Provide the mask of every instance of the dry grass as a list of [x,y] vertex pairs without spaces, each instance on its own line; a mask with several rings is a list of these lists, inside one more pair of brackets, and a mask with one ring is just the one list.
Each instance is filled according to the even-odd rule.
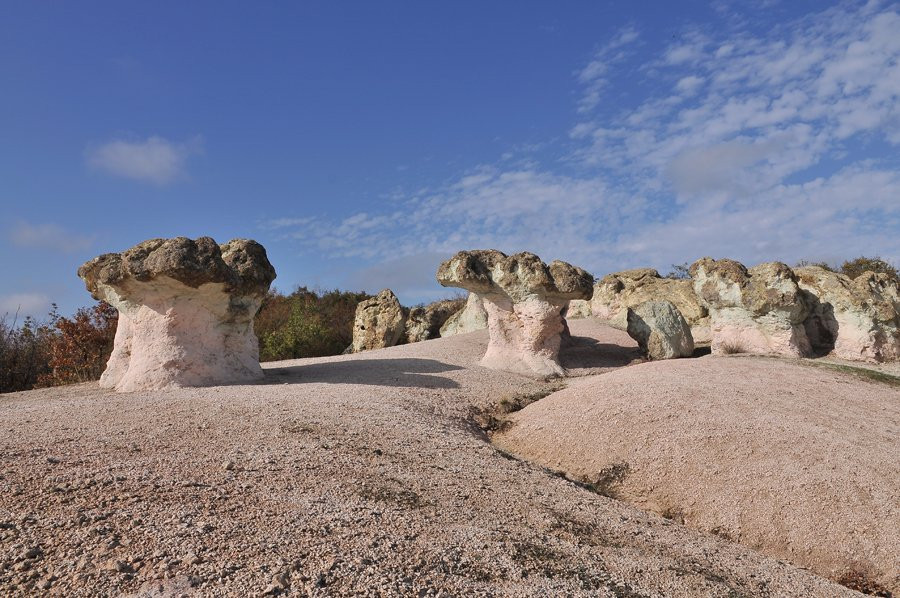
[[742,344],[735,342],[727,342],[720,345],[719,350],[721,354],[729,355],[738,354],[742,354],[747,353],[747,349]]

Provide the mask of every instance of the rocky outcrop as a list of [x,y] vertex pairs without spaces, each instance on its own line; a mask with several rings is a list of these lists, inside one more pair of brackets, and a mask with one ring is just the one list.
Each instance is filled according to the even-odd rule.
[[237,239],[220,246],[210,237],[202,237],[195,240],[180,237],[145,241],[121,253],[104,254],[84,264],[78,271],[92,297],[108,302],[120,312],[113,351],[100,380],[100,386],[121,391],[131,391],[182,386],[202,386],[253,381],[263,376],[258,359],[258,344],[253,329],[253,319],[276,274],[263,247],[254,241]]
[[459,334],[463,334],[487,328],[487,313],[484,307],[482,299],[475,293],[470,292],[463,308],[450,316],[440,329],[440,335],[442,338]]
[[675,305],[668,301],[650,301],[626,310],[627,332],[638,344],[642,352],[652,360],[670,359],[691,356],[695,347],[690,327]]
[[635,307],[647,301],[669,301],[673,303],[691,327],[694,340],[698,342],[709,342],[710,337],[709,324],[709,314],[707,308],[697,297],[690,280],[680,280],[661,277],[654,268],[642,268],[617,272],[606,276],[595,284],[591,301],[591,311],[594,316],[609,321],[613,325],[622,328],[626,327],[625,310],[630,307]]
[[384,289],[374,297],[363,301],[357,305],[353,329],[353,336],[351,348],[351,352],[357,352],[394,346],[400,341],[405,331],[406,319],[406,314],[395,294],[389,289]]
[[815,355],[824,355],[830,353],[837,357],[850,360],[877,361],[900,360],[900,291],[896,280],[885,274],[867,272],[853,279],[841,274],[816,266],[807,266],[795,270],[800,288],[809,293],[810,315],[803,324]]
[[570,301],[566,311],[566,319],[581,319],[591,317],[591,304],[590,300],[574,300]]
[[727,259],[717,260],[702,258],[693,264],[690,269],[694,289],[701,302],[709,309],[711,323],[712,349],[713,354],[741,352],[763,354],[773,354],[796,357],[810,355],[811,347],[803,324],[810,312],[807,296],[799,287],[794,272],[785,264],[777,262],[764,263],[748,269],[738,262]]
[[487,314],[490,340],[481,364],[486,367],[541,377],[566,374],[559,362],[561,335],[566,328],[563,312],[570,300],[589,299],[592,289],[593,276],[583,270],[564,262],[555,261],[547,265],[536,255],[525,252],[509,256],[497,250],[461,251],[441,264],[437,272],[437,280],[441,285],[464,288],[481,297]]
[[407,317],[404,338],[405,343],[413,343],[438,338],[441,334],[441,330],[450,317],[463,310],[462,299],[456,300],[449,299],[437,301],[421,307],[415,307],[410,309]]

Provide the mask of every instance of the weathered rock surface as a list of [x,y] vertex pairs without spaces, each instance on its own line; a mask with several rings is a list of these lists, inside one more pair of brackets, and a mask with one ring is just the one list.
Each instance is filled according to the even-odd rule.
[[405,330],[406,320],[406,314],[395,294],[389,289],[384,289],[376,296],[361,302],[357,306],[353,329],[352,352],[357,352],[394,346],[399,342]]
[[626,327],[625,310],[630,307],[635,307],[647,301],[657,301],[666,300],[672,302],[691,327],[694,340],[698,342],[710,342],[709,315],[706,307],[697,297],[690,280],[681,280],[664,278],[653,268],[640,268],[613,273],[606,276],[596,283],[591,301],[591,310],[593,315],[605,320],[618,327]]
[[800,288],[809,293],[810,313],[804,325],[815,355],[831,354],[843,359],[870,361],[900,360],[900,291],[896,281],[886,275],[867,272],[855,279],[817,266],[809,266],[795,269]]
[[461,300],[448,300],[434,301],[426,306],[410,308],[407,318],[404,339],[406,343],[413,343],[432,339],[440,337],[442,327],[450,317],[461,311],[460,306]]
[[764,263],[748,269],[736,261],[724,259],[701,258],[690,267],[695,293],[709,310],[711,323],[712,352],[716,354],[737,352],[781,355],[798,357],[811,355],[811,348],[803,323],[810,311],[807,296],[799,287],[794,272],[785,264],[777,262]]
[[484,307],[482,299],[475,293],[470,292],[463,308],[450,316],[440,329],[440,337],[447,337],[459,334],[463,334],[487,328],[487,313]]
[[590,300],[574,300],[570,301],[566,311],[566,319],[581,319],[591,317],[592,313],[591,303]]
[[670,359],[682,357],[689,357],[693,354],[694,343],[690,327],[675,305],[668,301],[649,301],[632,308],[626,308],[627,332],[638,344],[641,350],[652,360]]
[[113,351],[100,381],[100,386],[125,391],[185,386],[202,386],[252,381],[262,377],[258,356],[258,344],[253,329],[253,319],[275,275],[264,248],[254,241],[238,239],[220,246],[210,237],[202,237],[195,240],[180,237],[145,241],[121,253],[104,254],[84,264],[78,271],[92,297],[110,303],[120,313]]
[[559,362],[561,336],[566,329],[563,312],[569,301],[576,299],[589,299],[594,278],[586,271],[559,260],[547,265],[536,255],[526,252],[509,256],[497,250],[476,250],[460,252],[440,265],[436,275],[440,285],[464,288],[481,296],[487,315],[490,340],[481,364],[486,367],[540,377],[566,374]]

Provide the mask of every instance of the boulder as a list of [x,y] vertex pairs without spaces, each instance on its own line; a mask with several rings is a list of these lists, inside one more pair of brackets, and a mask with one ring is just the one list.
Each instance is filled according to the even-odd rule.
[[794,269],[800,288],[809,293],[810,315],[803,324],[815,355],[831,354],[842,359],[880,362],[900,359],[900,291],[896,280],[885,274],[867,272],[854,279],[815,265]]
[[374,297],[363,301],[357,305],[353,329],[353,335],[351,351],[356,352],[394,346],[400,341],[405,330],[406,320],[406,314],[395,294],[389,289],[384,289]]
[[710,315],[713,354],[738,353],[772,354],[797,357],[811,355],[811,348],[803,323],[810,311],[807,294],[800,289],[794,272],[785,264],[777,262],[764,263],[748,269],[736,261],[724,259],[701,258],[690,267],[694,289],[701,302],[708,308]]
[[709,315],[706,307],[697,297],[690,280],[683,280],[664,278],[653,268],[641,268],[617,272],[606,276],[596,283],[591,301],[591,311],[594,316],[609,321],[611,325],[622,328],[627,326],[625,310],[630,307],[635,307],[647,301],[669,301],[673,303],[691,327],[694,340],[698,342],[710,342]]
[[574,300],[570,301],[566,311],[566,319],[582,319],[590,317],[592,316],[591,308],[591,304],[590,300]]
[[441,337],[441,329],[450,317],[460,311],[462,300],[440,300],[421,307],[410,308],[407,318],[404,339],[407,344]]
[[145,241],[121,253],[104,254],[82,265],[78,271],[92,297],[108,302],[120,312],[112,354],[99,382],[102,387],[126,391],[248,382],[264,377],[258,359],[258,343],[253,330],[253,319],[276,274],[262,246],[254,241],[238,239],[221,246],[208,236],[193,240],[180,237]]
[[439,266],[436,278],[441,285],[464,288],[478,295],[482,300],[488,317],[489,344],[481,363],[485,367],[540,377],[566,375],[559,362],[561,335],[566,329],[563,313],[570,300],[589,298],[592,290],[593,277],[586,271],[559,260],[547,265],[535,254],[524,252],[509,256],[497,250],[460,251]]
[[484,307],[482,299],[475,293],[470,292],[468,296],[464,307],[450,316],[440,328],[440,335],[442,338],[459,334],[463,334],[487,328],[487,313]]
[[638,344],[642,352],[652,360],[669,359],[692,356],[694,349],[694,343],[690,327],[675,305],[669,301],[649,301],[626,310],[627,332]]

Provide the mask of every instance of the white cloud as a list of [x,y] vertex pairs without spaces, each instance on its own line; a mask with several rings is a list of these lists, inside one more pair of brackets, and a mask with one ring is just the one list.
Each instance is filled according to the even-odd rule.
[[202,140],[199,136],[183,142],[173,142],[157,136],[152,136],[144,140],[114,140],[95,147],[88,148],[86,158],[89,166],[113,175],[161,185],[169,183],[186,176],[186,164],[190,155],[202,152]]
[[[375,262],[409,256],[453,253],[464,248],[496,248],[508,252],[532,250],[547,260],[566,259],[597,274],[646,264],[660,269],[705,255],[733,257],[752,264],[767,260],[834,259],[876,254],[893,261],[900,261],[900,155],[900,39],[900,17],[894,7],[842,5],[760,33],[738,30],[708,38],[688,32],[677,46],[661,49],[638,64],[624,50],[635,51],[636,32],[619,36],[596,53],[589,64],[575,75],[584,90],[577,104],[580,119],[569,130],[570,149],[548,164],[511,167],[506,160],[464,173],[442,188],[411,194],[386,204],[383,210],[350,215],[337,224],[318,219],[302,226],[295,235],[317,252]],[[633,82],[635,71],[649,78],[644,97],[621,107],[596,110],[606,88]]]
[[50,300],[46,295],[38,293],[20,293],[0,296],[0,318],[7,317],[7,324],[12,324],[11,318],[19,317],[17,324],[21,324],[24,317],[30,315],[36,317],[47,313],[50,307]]
[[693,75],[689,75],[680,79],[674,88],[679,92],[686,95],[693,95],[703,83],[705,79]]
[[261,223],[259,227],[266,229],[281,229],[291,227],[302,226],[308,224],[314,220],[310,217],[287,217],[285,218],[280,218],[267,220]]
[[19,247],[34,249],[48,249],[65,253],[74,253],[85,250],[93,244],[95,236],[81,235],[69,232],[58,225],[53,223],[33,224],[22,221],[8,230],[8,238],[11,243]]
[[577,73],[577,78],[586,88],[579,101],[578,112],[588,112],[597,106],[600,102],[602,97],[601,92],[609,82],[604,76],[612,67],[627,57],[627,53],[623,51],[623,47],[634,43],[639,37],[638,31],[633,27],[629,26],[622,29],[614,37],[608,41],[596,51],[591,61]]

